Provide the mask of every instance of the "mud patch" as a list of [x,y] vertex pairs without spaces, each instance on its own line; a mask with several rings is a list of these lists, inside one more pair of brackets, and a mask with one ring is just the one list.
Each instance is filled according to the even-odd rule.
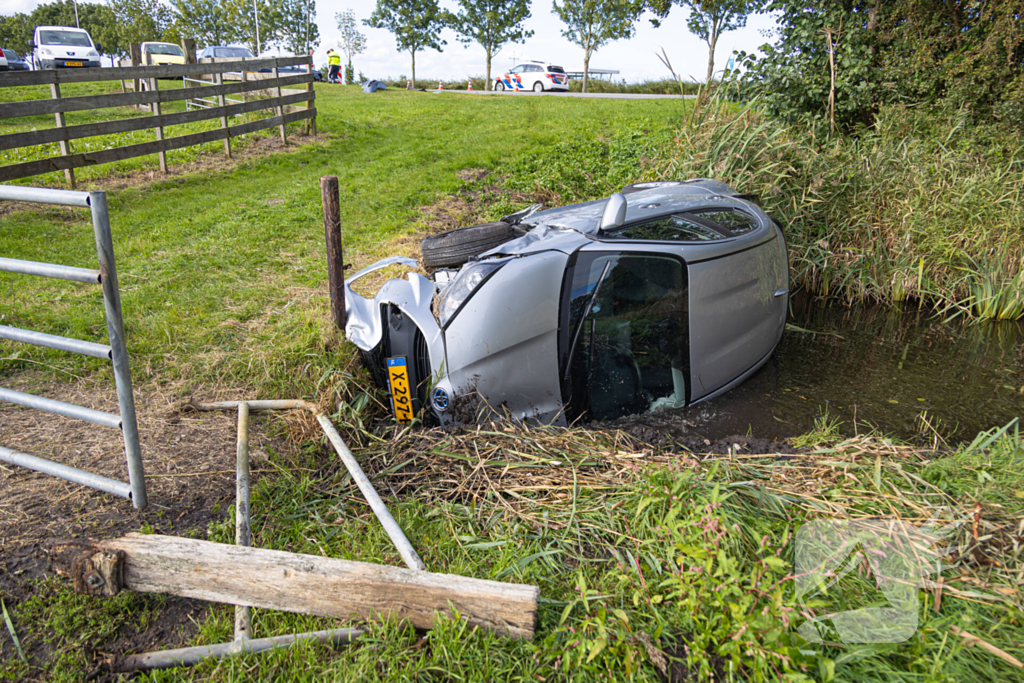
[[[156,390],[136,393],[136,403],[149,506],[137,512],[127,500],[19,467],[0,463],[0,593],[10,607],[34,595],[40,579],[60,573],[83,540],[113,538],[134,531],[204,538],[211,523],[225,520],[235,495],[236,417],[232,412],[200,413],[183,411],[173,395]],[[126,464],[120,432],[74,420],[9,404],[0,404],[0,445],[126,482]],[[3,380],[6,387],[109,412],[118,410],[113,383],[90,381],[57,384],[45,375],[25,373]],[[124,648],[176,647],[189,635],[179,627],[200,622],[208,603],[169,599],[166,617],[123,642],[102,643],[103,652],[118,653]],[[262,474],[262,465],[273,452],[292,455],[293,449],[286,439],[266,435],[273,415],[256,413],[251,416],[250,441],[253,485]]]

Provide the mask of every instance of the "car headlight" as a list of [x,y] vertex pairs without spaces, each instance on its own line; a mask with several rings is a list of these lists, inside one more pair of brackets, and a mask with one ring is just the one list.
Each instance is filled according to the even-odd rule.
[[464,304],[487,278],[508,261],[484,261],[464,267],[461,271],[442,293],[438,308],[441,326],[446,326]]
[[41,56],[52,56],[53,54],[52,50],[44,48],[43,47],[40,51]]

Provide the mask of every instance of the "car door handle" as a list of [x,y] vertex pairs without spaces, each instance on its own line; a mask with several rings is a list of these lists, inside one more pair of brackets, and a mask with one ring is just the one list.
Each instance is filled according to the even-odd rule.
[[784,295],[788,294],[789,289],[783,288],[779,288],[781,289],[776,290],[773,295],[774,298],[778,298]]

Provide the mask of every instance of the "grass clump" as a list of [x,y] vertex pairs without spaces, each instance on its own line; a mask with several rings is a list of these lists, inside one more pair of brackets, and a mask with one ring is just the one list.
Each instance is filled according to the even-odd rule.
[[790,126],[764,116],[752,104],[740,110],[714,100],[684,118],[663,175],[667,178],[712,177],[728,182],[742,192],[757,194],[770,214],[784,225],[796,282],[817,295],[838,297],[848,302],[871,300],[894,304],[913,299],[935,304],[948,313],[1000,320],[1024,317],[1024,219],[1019,188],[1024,184],[1024,147],[1004,137],[993,139],[966,127],[961,119],[937,120],[900,106],[882,109],[874,125],[853,136],[820,139],[803,126]]

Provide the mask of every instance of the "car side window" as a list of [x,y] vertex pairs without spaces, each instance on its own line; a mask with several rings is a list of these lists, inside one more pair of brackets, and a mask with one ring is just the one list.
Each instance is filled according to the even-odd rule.
[[713,209],[691,212],[691,214],[712,222],[723,227],[731,233],[735,235],[744,234],[753,230],[758,226],[757,221],[751,216],[741,211],[730,209]]
[[512,74],[516,74],[521,73],[524,69],[524,67],[520,65],[515,67],[508,72],[508,73]]
[[639,224],[625,227],[610,233],[609,237],[626,239],[658,241],[698,242],[725,239],[728,235],[717,231],[709,226],[680,214],[663,217]]

